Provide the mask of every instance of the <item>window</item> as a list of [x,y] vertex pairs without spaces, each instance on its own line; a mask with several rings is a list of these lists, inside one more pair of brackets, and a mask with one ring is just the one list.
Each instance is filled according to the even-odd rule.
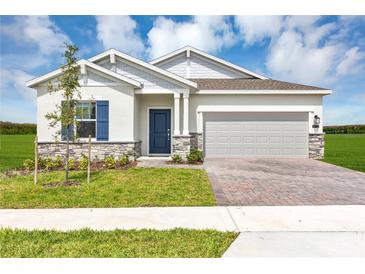
[[96,106],[95,102],[87,101],[80,101],[77,105],[76,109],[77,131],[77,137],[82,138],[88,138],[90,134],[92,138],[95,138],[96,134]]

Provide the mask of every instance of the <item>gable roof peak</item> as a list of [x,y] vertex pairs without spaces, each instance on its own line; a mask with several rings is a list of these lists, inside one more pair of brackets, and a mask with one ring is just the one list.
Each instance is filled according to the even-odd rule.
[[137,58],[113,48],[111,48],[107,50],[88,59],[88,61],[94,63],[101,59],[105,58],[111,54],[115,54],[117,56],[130,62],[138,65],[156,73],[174,80],[190,87],[196,88],[197,84],[194,82],[175,74],[168,71],[160,68]]
[[201,56],[209,60],[210,60],[237,71],[251,76],[258,79],[270,79],[267,77],[249,70],[222,59],[196,48],[189,45],[186,45],[186,46],[166,54],[160,57],[150,61],[149,63],[153,65],[156,65],[176,56],[184,52],[189,51]]

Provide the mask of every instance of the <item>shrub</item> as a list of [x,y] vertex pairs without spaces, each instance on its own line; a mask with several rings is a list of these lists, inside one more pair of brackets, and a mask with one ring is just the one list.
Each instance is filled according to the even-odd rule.
[[23,165],[27,171],[34,170],[35,164],[34,160],[32,159],[26,159],[23,163]]
[[73,170],[75,168],[74,161],[73,159],[69,159],[68,164],[69,170]]
[[45,158],[44,161],[44,167],[47,171],[55,167],[56,165],[56,161],[51,158],[47,157],[49,158]]
[[44,169],[45,167],[45,159],[40,157],[38,159],[38,168],[40,169]]
[[323,131],[327,134],[361,134],[365,133],[365,125],[344,125],[340,126],[325,126],[323,127]]
[[26,124],[28,123],[23,124],[7,122],[4,122],[0,121],[0,130],[2,134],[7,135],[18,135],[18,134],[22,135],[27,134],[27,135],[32,134],[36,134],[36,124]]
[[79,162],[79,168],[82,170],[86,170],[88,166],[88,157],[86,155],[82,154]]
[[171,157],[173,162],[176,163],[181,163],[182,162],[182,158],[181,155],[177,154],[173,154]]
[[189,154],[187,155],[187,159],[188,163],[193,164],[204,161],[203,152],[197,149],[191,149]]
[[57,156],[54,160],[54,167],[62,167],[63,165],[63,158],[61,156]]
[[113,156],[106,156],[104,159],[104,167],[108,168],[109,169],[114,169],[116,164],[116,162]]
[[120,157],[119,162],[121,166],[123,166],[127,165],[129,162],[129,158],[127,154],[124,154]]

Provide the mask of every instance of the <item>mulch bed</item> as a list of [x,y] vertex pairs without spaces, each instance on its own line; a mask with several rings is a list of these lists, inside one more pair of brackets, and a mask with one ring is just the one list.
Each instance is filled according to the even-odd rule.
[[63,187],[80,186],[81,184],[81,183],[77,181],[65,181],[63,182],[54,182],[48,183],[43,185],[44,188],[52,188],[59,187],[63,186]]
[[[15,169],[4,171],[3,174],[7,177],[13,177],[17,176],[30,175],[34,173],[34,171],[32,170],[27,170],[24,168],[18,168],[20,169]],[[92,172],[93,171],[97,171],[108,170],[108,169],[104,167],[104,163],[102,162],[92,162],[90,166]],[[137,165],[137,161],[131,161],[126,165],[122,166],[118,164],[117,163],[115,169],[118,170],[126,170],[130,168],[134,167]],[[40,169],[39,168],[38,173],[40,173],[52,171],[61,171],[65,169],[63,167],[59,167],[57,168],[53,168],[48,170],[44,169]],[[77,163],[76,162],[74,168],[69,170],[73,170],[77,171],[80,170]],[[88,170],[82,170],[86,172]]]
[[179,163],[169,160],[171,161],[167,161],[164,163],[172,165],[202,165],[203,163],[204,162],[189,163],[185,161]]

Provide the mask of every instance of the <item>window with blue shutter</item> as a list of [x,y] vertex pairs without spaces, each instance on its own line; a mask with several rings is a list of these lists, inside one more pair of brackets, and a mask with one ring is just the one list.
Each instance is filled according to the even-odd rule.
[[[67,130],[66,126],[62,126],[61,133],[61,139],[62,141],[66,141],[66,134]],[[69,132],[69,141],[73,141],[73,129],[74,131],[73,125],[70,125]]]
[[96,103],[97,105],[96,110],[97,114],[96,116],[97,126],[97,133],[96,135],[97,141],[108,141],[109,139],[109,101],[97,101]]

